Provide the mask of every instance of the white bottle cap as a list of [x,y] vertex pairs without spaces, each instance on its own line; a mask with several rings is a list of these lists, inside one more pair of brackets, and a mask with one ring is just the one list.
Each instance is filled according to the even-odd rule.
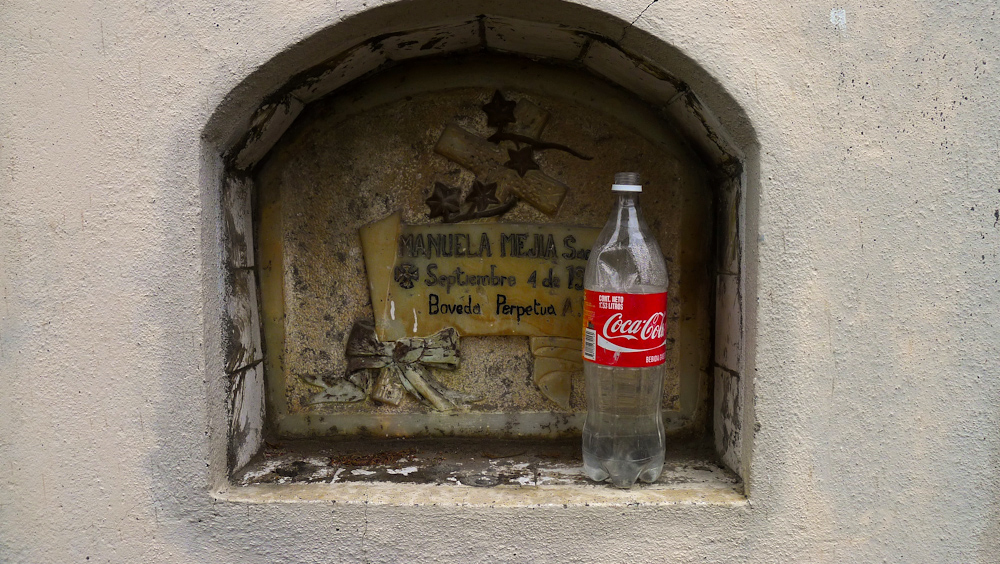
[[621,172],[615,174],[614,183],[612,186],[612,191],[635,192],[640,192],[643,190],[639,180],[639,174],[634,172]]

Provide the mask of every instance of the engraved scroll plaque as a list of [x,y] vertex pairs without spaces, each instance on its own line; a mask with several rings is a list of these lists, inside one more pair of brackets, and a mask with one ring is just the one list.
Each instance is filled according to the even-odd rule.
[[555,225],[519,224],[403,225],[399,213],[364,227],[360,233],[378,335],[383,341],[428,334],[453,326],[462,335],[508,335],[580,338],[584,271],[590,248],[599,229]]

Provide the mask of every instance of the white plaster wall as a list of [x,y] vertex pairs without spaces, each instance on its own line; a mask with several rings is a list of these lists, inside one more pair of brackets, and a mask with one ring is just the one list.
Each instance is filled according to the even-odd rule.
[[[227,94],[284,48],[379,2],[344,1],[13,2],[0,8],[0,562],[247,562],[422,561],[1000,562],[1000,221],[1000,18],[992,2],[891,1],[849,3],[679,0],[674,2],[591,0],[582,4],[611,14],[679,48],[719,82],[742,108],[756,137],[736,139],[760,158],[747,174],[761,182],[749,202],[751,232],[757,228],[757,292],[749,310],[756,424],[750,457],[750,506],[561,507],[417,507],[317,503],[249,504],[212,501],[225,471],[221,406],[218,271],[217,163],[201,134],[223,141],[239,127],[206,123]],[[747,130],[709,85],[680,61],[678,70],[729,130]],[[542,18],[560,10],[511,2],[465,3],[462,10]],[[267,73],[232,95],[255,103],[275,85]],[[639,33],[625,36],[626,47],[656,49]],[[436,16],[425,8],[386,25]],[[614,25],[595,17],[591,25],[611,37]]]

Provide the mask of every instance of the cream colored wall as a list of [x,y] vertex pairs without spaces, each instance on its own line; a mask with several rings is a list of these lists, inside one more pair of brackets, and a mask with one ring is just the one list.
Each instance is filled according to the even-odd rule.
[[[992,3],[891,2],[884,6],[820,3],[591,1],[583,5],[636,24],[622,43],[655,52],[654,37],[675,46],[702,69],[678,59],[676,68],[743,146],[760,157],[748,172],[759,190],[749,199],[751,233],[756,228],[757,301],[749,303],[756,424],[752,441],[749,506],[460,507],[309,503],[244,504],[212,500],[225,472],[219,330],[218,160],[215,152],[282,77],[270,59],[294,66],[296,53],[282,50],[378,2],[190,1],[182,4],[6,3],[0,11],[0,301],[0,562],[162,562],[499,561],[1000,562],[1000,282],[1000,36]],[[444,17],[452,11],[551,19],[569,12],[560,4],[439,2],[357,19],[358,33]],[[574,24],[621,36],[614,23],[576,10]],[[742,109],[724,108],[719,84]],[[237,109],[208,122],[218,107]]]

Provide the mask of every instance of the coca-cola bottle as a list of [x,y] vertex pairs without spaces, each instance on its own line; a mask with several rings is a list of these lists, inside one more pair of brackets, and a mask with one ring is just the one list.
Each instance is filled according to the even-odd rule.
[[612,188],[618,201],[591,251],[585,273],[583,370],[586,382],[588,412],[583,431],[584,471],[589,478],[598,481],[610,480],[616,486],[629,489],[637,479],[651,483],[658,478],[663,467],[665,440],[661,407],[665,369],[667,288],[668,280],[665,262],[657,242],[643,219],[638,200],[642,190],[637,173],[617,173]]

